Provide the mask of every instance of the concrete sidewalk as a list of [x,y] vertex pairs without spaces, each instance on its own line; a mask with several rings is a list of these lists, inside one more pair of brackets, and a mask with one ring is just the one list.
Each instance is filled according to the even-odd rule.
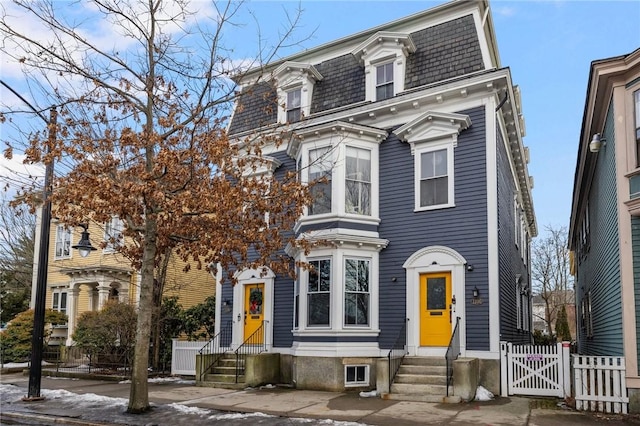
[[[210,418],[199,424],[196,418],[188,418],[183,407],[188,407],[226,412],[271,414],[274,418],[263,418],[257,423],[267,425],[295,424],[294,419],[314,419],[303,424],[328,424],[318,419],[331,419],[336,421],[355,422],[367,425],[437,425],[441,424],[458,425],[521,425],[542,426],[565,425],[606,425],[640,424],[636,416],[608,416],[583,413],[555,407],[555,401],[547,401],[544,405],[532,399],[518,397],[497,398],[492,401],[450,404],[383,400],[377,397],[363,398],[357,393],[341,393],[299,390],[277,387],[263,387],[259,389],[233,390],[199,387],[189,383],[164,382],[160,383],[149,383],[149,398],[155,408],[149,414],[122,416],[113,409],[101,408],[99,403],[89,410],[77,407],[74,403],[62,403],[53,398],[38,402],[4,401],[0,416],[2,424],[47,424],[43,419],[41,423],[28,423],[30,416],[56,417],[50,424],[73,424],[77,425],[112,424],[147,425],[209,424],[217,423]],[[93,394],[128,400],[131,385],[124,383],[78,379],[65,379],[42,377],[43,396],[49,390],[63,389],[74,394],[85,395]],[[27,393],[28,377],[21,374],[3,374],[0,383],[14,385]],[[233,421],[220,419],[219,424],[257,424],[255,419],[243,423],[242,415]],[[160,408],[177,407],[170,404],[179,404],[183,411],[170,414]],[[535,408],[540,405],[551,408]]]

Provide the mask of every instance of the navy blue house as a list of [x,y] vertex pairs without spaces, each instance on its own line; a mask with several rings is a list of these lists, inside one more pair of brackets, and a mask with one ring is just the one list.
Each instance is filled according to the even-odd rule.
[[324,239],[334,244],[307,253],[283,247],[292,260],[305,262],[314,268],[298,270],[297,279],[253,270],[238,271],[236,285],[217,284],[219,326],[232,322],[232,347],[238,347],[259,324],[264,324],[264,342],[267,352],[280,354],[281,379],[302,388],[335,390],[376,385],[376,362],[385,358],[396,341],[406,342],[407,358],[444,357],[457,324],[461,357],[479,359],[481,383],[497,394],[500,390],[499,341],[531,342],[529,243],[537,233],[528,172],[528,149],[522,144],[525,131],[518,87],[512,84],[510,69],[501,66],[488,2],[455,1],[294,55],[247,73],[240,82],[242,90],[228,129],[231,138],[240,142],[257,134],[286,130],[286,143],[263,150],[273,166],[263,172],[277,174],[297,169],[304,182],[324,176],[327,182],[314,187],[314,200],[293,230],[299,238]]

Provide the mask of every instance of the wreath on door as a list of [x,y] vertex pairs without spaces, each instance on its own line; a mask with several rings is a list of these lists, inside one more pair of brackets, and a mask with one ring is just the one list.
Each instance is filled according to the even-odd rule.
[[257,288],[253,289],[251,289],[250,294],[249,300],[250,304],[250,309],[251,313],[259,313],[261,309],[260,309],[263,302],[263,297],[261,289]]

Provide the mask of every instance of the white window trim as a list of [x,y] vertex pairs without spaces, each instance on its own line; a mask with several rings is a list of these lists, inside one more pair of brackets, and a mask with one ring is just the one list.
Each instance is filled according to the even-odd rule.
[[[332,219],[340,220],[345,219],[352,223],[371,224],[379,224],[379,144],[388,136],[385,130],[341,122],[333,122],[316,127],[312,127],[296,131],[294,137],[287,150],[290,155],[302,169],[300,174],[302,183],[308,183],[309,151],[317,149],[329,147],[334,166],[331,178],[332,208],[330,213],[309,215],[306,207],[303,216],[298,222],[294,230],[298,231],[302,225],[325,222]],[[347,147],[368,150],[371,154],[371,174],[370,215],[363,215],[355,213],[346,213],[346,180],[345,165]]]
[[323,78],[313,65],[288,61],[276,68],[273,75],[277,83],[277,90],[278,106],[277,119],[278,123],[283,124],[287,122],[287,92],[297,89],[301,89],[301,99],[300,103],[301,115],[301,119],[310,115],[310,109],[313,96],[313,91],[314,85],[317,81],[321,81]]
[[[104,234],[103,237],[106,244],[103,250],[103,253],[112,253],[116,251],[116,248],[122,246],[123,242],[122,236],[124,229],[124,222],[119,218],[117,216],[113,216],[108,224],[105,224]],[[115,230],[119,234],[116,238],[116,241],[113,243],[110,242],[111,235],[107,232]]]
[[[54,260],[70,259],[72,251],[71,248],[73,236],[72,230],[64,225],[60,224],[56,226],[56,234],[54,248]],[[59,232],[61,228],[63,231],[63,235],[67,235],[69,239],[68,241],[69,249],[69,255],[58,255],[58,243],[65,244],[64,238],[61,242],[59,239]]]
[[[344,365],[344,387],[357,387],[368,386],[370,382],[370,366],[366,364],[357,364],[353,365]],[[362,367],[366,370],[364,376],[365,378],[363,382],[353,381],[351,382],[347,381],[347,369],[352,368],[358,369],[356,368]]]
[[[371,322],[371,313],[372,309],[371,302],[371,292],[372,288],[371,284],[372,282],[373,272],[371,268],[372,264],[370,257],[354,256],[343,256],[342,273],[342,284],[343,302],[342,323],[343,329],[368,329]],[[369,275],[368,280],[369,288],[367,293],[355,291],[349,293],[360,294],[368,294],[369,298],[368,317],[368,324],[346,324],[345,319],[344,307],[346,303],[345,300],[347,292],[346,289],[346,260],[365,261],[369,262]]]
[[[51,292],[52,296],[51,301],[51,309],[55,311],[60,312],[67,314],[69,310],[69,304],[68,287],[54,287]],[[65,296],[65,307],[63,312],[60,306],[63,293]],[[56,308],[55,301],[55,296],[58,295],[58,305]]]
[[[410,144],[411,152],[414,157],[414,196],[415,200],[414,211],[425,211],[453,207],[455,206],[455,165],[454,150],[457,146],[459,133],[472,125],[469,115],[432,111],[427,111],[410,122],[396,129],[394,133],[402,140]],[[449,194],[448,203],[442,205],[421,207],[419,198],[420,164],[420,154],[428,151],[447,148],[448,152]]]
[[[446,208],[455,207],[455,196],[454,156],[454,146],[452,142],[448,141],[435,142],[424,145],[415,150],[414,173],[415,204],[414,211],[426,211]],[[421,173],[421,155],[430,152],[441,150],[447,150],[447,166],[448,188],[448,194],[447,203],[428,206],[421,206],[420,201],[421,195],[420,191]]]
[[415,52],[416,48],[409,34],[405,33],[400,33],[380,31],[370,37],[353,50],[352,54],[363,63],[365,72],[365,101],[376,101],[376,67],[385,63],[393,62],[394,90],[393,96],[405,91],[405,73],[407,58],[409,54]]

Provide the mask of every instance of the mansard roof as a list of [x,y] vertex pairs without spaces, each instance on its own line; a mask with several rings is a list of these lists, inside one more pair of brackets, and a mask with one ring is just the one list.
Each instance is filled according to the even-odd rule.
[[[485,62],[473,14],[467,14],[463,16],[432,25],[425,16],[423,24],[426,28],[417,28],[406,35],[408,41],[404,41],[408,53],[405,77],[405,91],[470,74],[486,69]],[[328,47],[326,51],[316,52],[317,61],[307,53],[302,53],[299,62],[309,64],[315,72],[322,76],[322,80],[315,82],[310,109],[310,116],[331,110],[365,102],[365,72],[363,66],[353,52],[377,34],[392,34],[378,31],[366,37],[362,36],[357,44],[348,50],[335,46],[335,57]],[[277,124],[277,82],[270,76],[263,77],[258,83],[246,83],[239,96],[229,128],[229,133],[233,135]],[[273,65],[281,74],[287,61]],[[298,62],[298,58],[294,57],[287,62]]]

